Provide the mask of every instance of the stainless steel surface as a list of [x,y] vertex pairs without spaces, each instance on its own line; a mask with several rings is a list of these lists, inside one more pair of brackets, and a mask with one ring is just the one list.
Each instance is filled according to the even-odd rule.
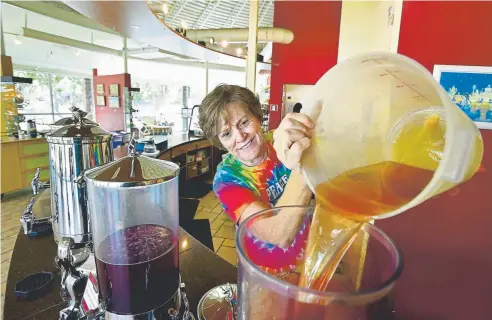
[[89,247],[83,246],[78,248],[74,248],[74,239],[66,237],[62,238],[58,244],[58,251],[57,255],[59,259],[63,261],[76,268],[84,264],[91,255],[91,251]]
[[34,195],[37,195],[41,189],[45,188],[49,188],[50,186],[49,182],[44,182],[40,181],[40,175],[41,169],[39,168],[37,168],[36,172],[31,182],[31,185],[33,192]]
[[55,240],[59,241],[63,236],[73,238],[75,243],[86,243],[90,241],[90,228],[85,189],[78,181],[85,170],[113,161],[112,135],[84,117],[86,113],[76,108],[72,108],[74,123],[63,127],[47,135],[47,140],[49,144],[51,200],[53,229]]
[[223,319],[227,319],[226,315],[229,311],[234,309],[235,305],[235,299],[237,299],[237,285],[228,283],[213,288],[203,295],[198,304],[197,309],[198,320],[211,320],[216,318],[220,315],[224,315]]
[[46,201],[50,197],[47,197],[48,189],[46,192],[42,192],[40,196],[36,197],[32,197],[26,208],[22,214],[20,220],[21,224],[23,228],[24,234],[29,235],[33,231],[33,227],[37,224],[49,224],[51,219],[51,215],[46,215],[46,210],[44,210],[45,205]]
[[[181,283],[181,289],[177,290],[174,296],[163,305],[156,309],[149,312],[143,314],[133,315],[123,315],[111,313],[106,311],[105,314],[105,320],[137,320],[145,319],[188,320],[195,320],[195,318],[189,309],[189,305],[187,297],[184,291],[184,283]],[[180,312],[182,306],[183,308],[183,312]]]
[[35,199],[33,196],[23,213],[20,220],[21,224],[26,235],[32,230],[32,226],[34,222],[34,216],[32,212],[32,209],[34,205]]
[[84,175],[86,180],[99,187],[124,188],[129,187],[146,186],[161,183],[171,180],[179,175],[179,166],[172,162],[155,159],[138,154],[135,150],[136,141],[133,138],[128,145],[129,155],[120,159],[100,167],[88,170]]

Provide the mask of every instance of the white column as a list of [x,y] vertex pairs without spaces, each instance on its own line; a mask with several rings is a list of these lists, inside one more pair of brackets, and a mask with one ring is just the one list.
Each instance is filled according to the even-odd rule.
[[[0,55],[2,55],[2,56],[6,54],[5,52],[5,48],[4,37],[3,30],[2,13],[0,9]],[[2,5],[0,2],[0,6]]]
[[205,78],[205,86],[206,96],[209,92],[209,70],[208,61],[206,61],[205,64],[205,69],[206,73]]
[[125,37],[123,37],[123,57],[124,69],[124,73],[128,73],[128,59],[127,42],[127,38]]
[[248,51],[246,63],[246,85],[251,91],[255,92],[256,69],[257,57],[257,48],[258,26],[259,2],[258,0],[250,0],[249,24],[248,47]]

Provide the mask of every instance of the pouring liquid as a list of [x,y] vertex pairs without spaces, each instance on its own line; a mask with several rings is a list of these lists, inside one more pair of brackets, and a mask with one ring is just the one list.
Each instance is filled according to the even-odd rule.
[[[411,123],[404,128],[393,142],[392,149],[392,155],[398,162],[386,161],[349,170],[326,182],[320,184],[316,187],[315,192],[317,203],[313,217],[306,249],[306,257],[300,277],[299,286],[321,291],[325,291],[329,282],[347,251],[354,242],[361,228],[373,217],[393,211],[407,204],[419,194],[429,183],[441,159],[444,146],[444,134],[438,114],[433,114],[423,123]],[[364,263],[364,244],[360,242],[361,253],[358,257],[359,261],[348,261],[351,266],[358,268],[353,284],[356,291],[360,288]]]

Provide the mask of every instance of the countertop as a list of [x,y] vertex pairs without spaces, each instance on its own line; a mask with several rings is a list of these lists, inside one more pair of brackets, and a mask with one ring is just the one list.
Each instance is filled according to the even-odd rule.
[[158,144],[162,142],[167,140],[167,149],[165,150],[160,150],[162,151],[166,151],[173,148],[190,142],[203,140],[206,138],[202,137],[190,137],[188,133],[185,133],[181,134],[176,134],[164,136],[165,135],[146,136],[145,138],[137,140],[138,141],[145,141],[153,137],[155,144]]
[[4,144],[18,142],[22,143],[23,142],[36,141],[41,140],[46,141],[44,137],[31,138],[27,138],[19,139],[12,137],[3,137],[5,138],[0,138],[0,144]]
[[[4,310],[4,320],[17,320],[24,319],[37,320],[58,319],[58,312],[66,306],[60,296],[60,272],[54,263],[57,247],[52,235],[39,238],[28,238],[20,229],[14,249],[7,281]],[[226,283],[237,283],[237,269],[203,245],[185,231],[180,228],[180,271],[182,279],[186,286],[186,291],[190,305],[190,310],[196,315],[197,305],[202,296],[211,288]],[[54,289],[48,294],[32,301],[23,301],[17,300],[14,294],[15,283],[30,274],[43,271],[52,272],[55,276],[54,283]]]
[[[152,137],[156,145],[163,142],[163,141],[167,140],[167,147],[161,150],[157,158],[164,153],[175,147],[189,143],[197,141],[206,140],[206,138],[202,137],[191,137],[186,132],[182,134],[176,134],[165,136],[156,135],[154,136],[146,136],[145,139],[138,139],[137,141],[143,141],[147,140]],[[121,146],[114,149],[114,153],[115,159],[119,159],[127,154],[127,143]]]

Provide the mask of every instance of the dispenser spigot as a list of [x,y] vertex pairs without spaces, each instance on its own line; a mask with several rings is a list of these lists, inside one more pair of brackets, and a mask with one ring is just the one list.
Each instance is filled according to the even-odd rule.
[[23,213],[20,219],[24,232],[27,236],[32,229],[33,223],[34,225],[35,218],[32,211],[34,203],[35,203],[35,197],[32,197],[29,203]]
[[41,169],[39,168],[37,168],[36,172],[31,182],[31,185],[33,192],[34,195],[38,194],[41,189],[45,188],[49,188],[50,186],[49,182],[44,182],[40,181],[40,177]]

